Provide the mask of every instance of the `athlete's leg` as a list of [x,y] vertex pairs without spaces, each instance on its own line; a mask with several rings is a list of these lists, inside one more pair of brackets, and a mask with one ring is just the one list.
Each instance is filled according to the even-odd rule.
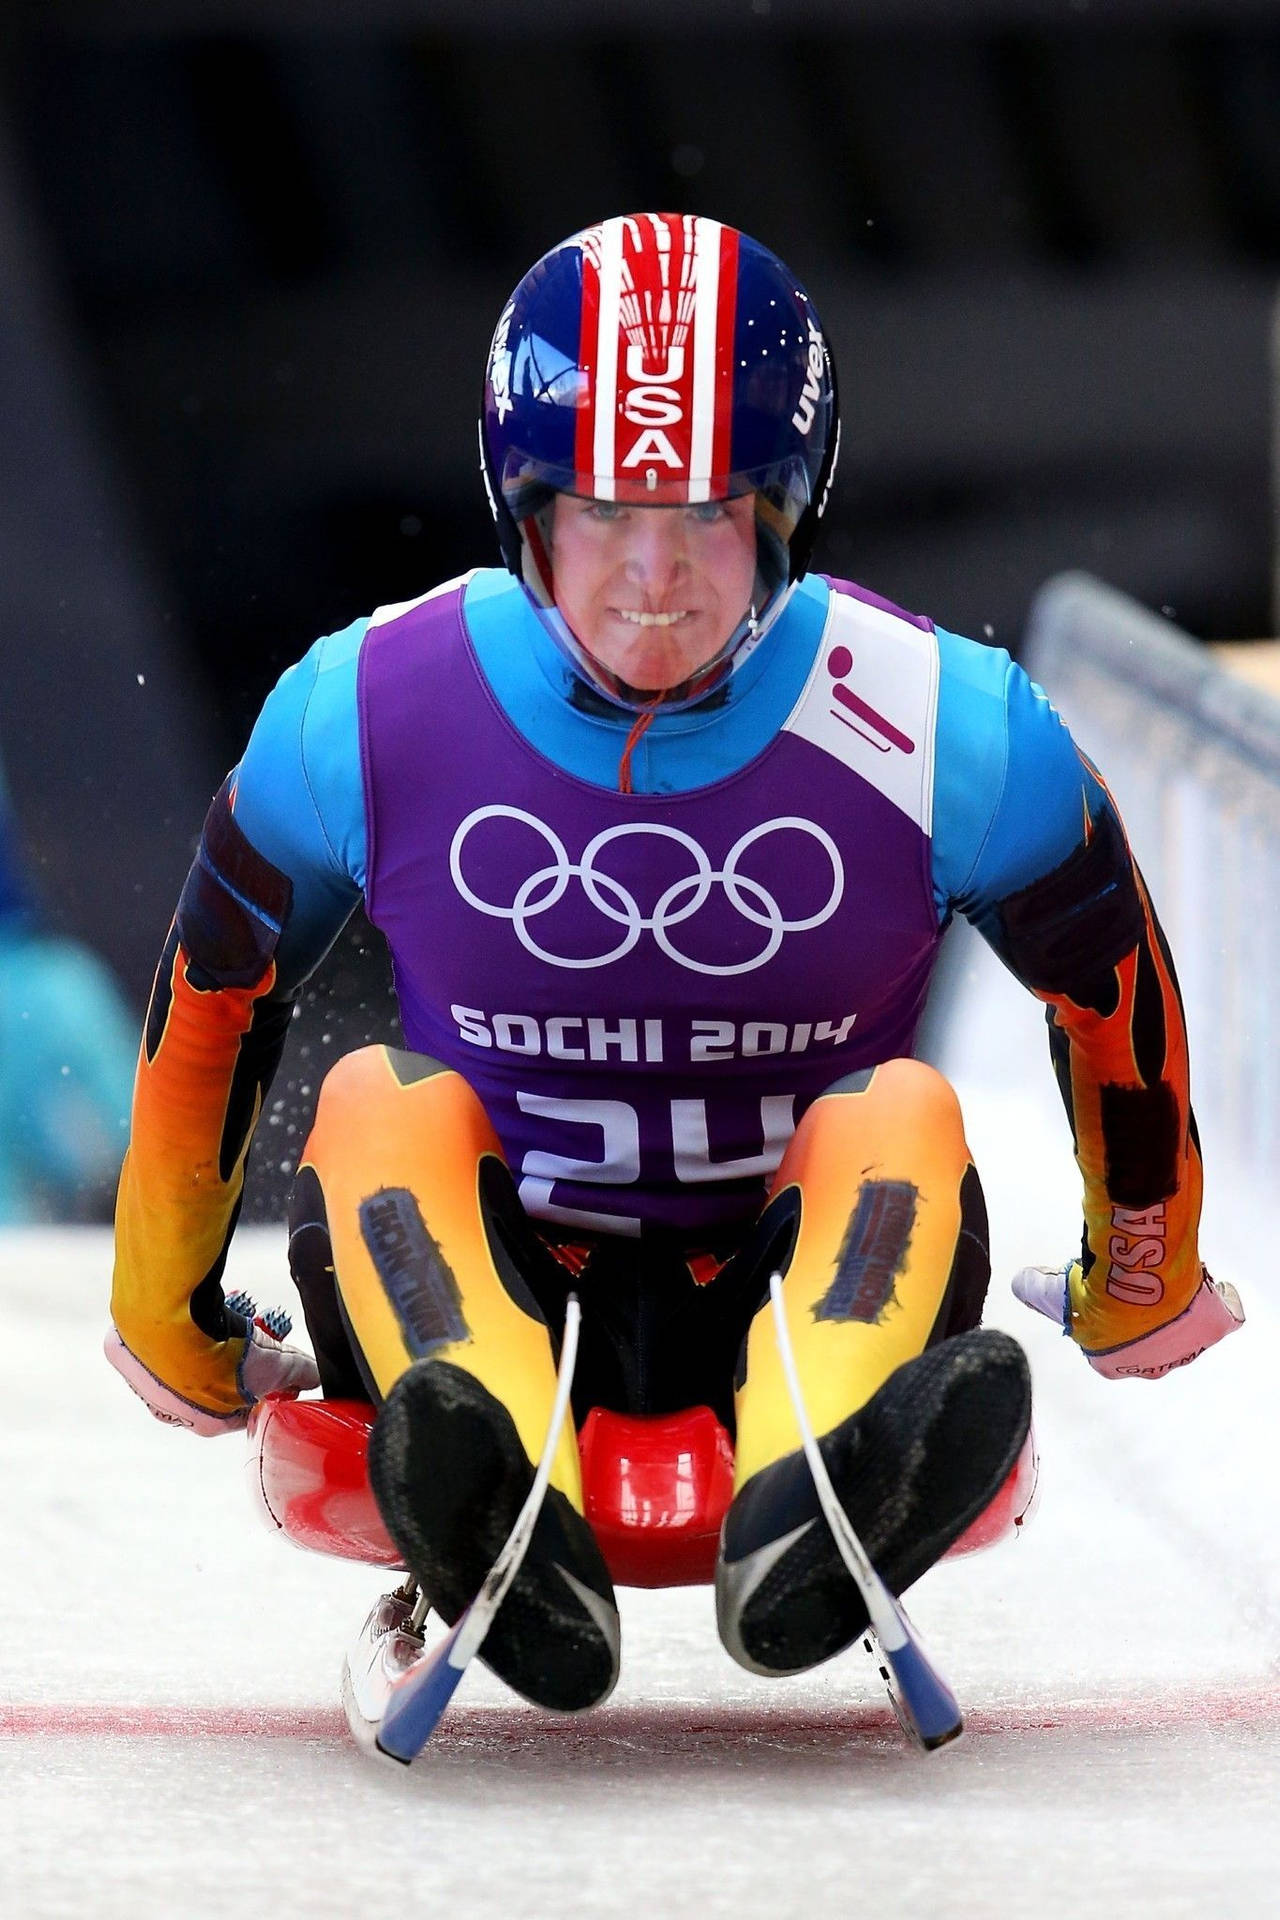
[[[787,1319],[806,1405],[839,1492],[881,1573],[897,1592],[921,1575],[994,1495],[1017,1455],[1030,1417],[1030,1391],[1025,1359],[1007,1335],[977,1329],[988,1278],[985,1207],[954,1094],[942,1076],[919,1062],[898,1059],[838,1083],[806,1112],[783,1161],[748,1257],[758,1263],[763,1292],[771,1269],[781,1271]],[[864,1628],[867,1619],[818,1512],[781,1363],[772,1312],[766,1300],[751,1323],[737,1413],[736,1495],[726,1524],[717,1594],[722,1635],[736,1658],[763,1671],[793,1671],[835,1652]]]
[[379,1395],[362,1364],[362,1358],[347,1329],[338,1296],[324,1197],[316,1170],[303,1156],[288,1199],[288,1257],[290,1270],[300,1299],[325,1398],[379,1401]]
[[681,1236],[652,1235],[641,1239],[601,1236],[581,1248],[583,1263],[575,1284],[584,1308],[575,1407],[580,1424],[592,1407],[635,1416],[666,1415],[706,1404],[731,1434],[734,1428],[734,1367],[761,1291],[759,1270],[745,1268],[724,1235],[714,1247],[691,1247]]
[[[782,1270],[793,1350],[815,1433],[826,1433],[871,1397],[897,1367],[936,1340],[979,1324],[989,1276],[986,1212],[978,1176],[969,1154],[958,1102],[944,1077],[919,1061],[895,1060],[839,1082],[807,1110],[785,1155],[761,1223],[776,1266]],[[763,1304],[750,1327],[745,1385],[738,1396],[737,1486],[796,1446],[796,1430],[779,1356],[772,1312]]]
[[[555,1389],[553,1337],[530,1285],[539,1261],[550,1262],[525,1219],[490,1123],[478,1098],[459,1075],[420,1055],[374,1046],[344,1057],[326,1077],[300,1170],[292,1255],[332,1381],[342,1383],[342,1331],[361,1379],[381,1409],[370,1440],[370,1475],[383,1519],[433,1604],[449,1620],[474,1596],[513,1523],[543,1445]],[[555,1456],[551,1489],[528,1558],[481,1652],[509,1683],[547,1706],[583,1706],[605,1696],[616,1674],[616,1614],[607,1573],[582,1511],[575,1433],[567,1426]],[[326,1295],[320,1234],[331,1249],[332,1291]]]

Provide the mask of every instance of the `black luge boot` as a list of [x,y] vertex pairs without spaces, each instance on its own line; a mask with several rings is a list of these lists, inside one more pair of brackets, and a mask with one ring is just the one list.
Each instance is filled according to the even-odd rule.
[[[944,1341],[898,1368],[868,1403],[818,1442],[836,1492],[879,1575],[896,1595],[902,1593],[936,1561],[993,1498],[1019,1455],[1031,1418],[1031,1384],[1026,1358],[1015,1340],[999,1331],[979,1328]],[[755,1475],[736,1495],[726,1516],[716,1580],[717,1619],[722,1642],[741,1665],[760,1674],[778,1675],[803,1671],[840,1651],[868,1628],[868,1614],[822,1514],[802,1449]]]
[[[382,1519],[433,1607],[449,1624],[472,1602],[510,1533],[535,1476],[508,1410],[475,1377],[446,1361],[418,1361],[391,1389],[371,1431],[369,1477]],[[616,1683],[621,1632],[612,1585],[592,1530],[554,1486],[547,1493],[525,1559],[480,1650],[480,1657],[515,1691],[541,1706],[569,1712],[603,1702]]]

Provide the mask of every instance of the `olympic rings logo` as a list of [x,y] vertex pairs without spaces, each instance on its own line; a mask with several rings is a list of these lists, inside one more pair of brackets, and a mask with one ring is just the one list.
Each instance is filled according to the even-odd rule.
[[[663,823],[624,823],[596,833],[575,863],[556,832],[531,812],[511,806],[488,805],[472,810],[460,824],[451,843],[449,861],[454,886],[464,900],[482,914],[511,922],[524,950],[550,967],[593,971],[628,956],[646,930],[666,957],[691,972],[718,978],[746,974],[766,965],[779,951],[784,935],[818,928],[834,915],[844,894],[845,874],[839,849],[825,829],[799,816],[777,817],[742,833],[718,870],[693,836]],[[789,829],[815,839],[829,861],[831,877],[825,904],[807,917],[788,919],[770,890],[737,868],[746,851],[769,836]],[[462,856],[468,837],[488,820],[512,821],[526,826],[541,837],[551,858],[527,874],[509,905],[492,902],[476,892],[462,874]],[[689,854],[695,870],[668,885],[647,917],[629,889],[596,865],[602,852],[613,843],[646,835],[673,842]],[[765,933],[763,948],[749,959],[720,964],[702,961],[680,950],[671,934],[700,912],[717,886],[742,918]],[[571,957],[551,952],[536,939],[532,924],[562,901],[572,881],[578,881],[587,900],[605,921],[623,930],[609,950],[590,957]]]

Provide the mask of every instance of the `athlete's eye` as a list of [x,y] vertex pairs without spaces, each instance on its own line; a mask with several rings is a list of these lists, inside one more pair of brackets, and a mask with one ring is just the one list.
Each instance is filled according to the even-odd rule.
[[706,502],[696,504],[689,509],[690,515],[697,524],[714,524],[727,517],[727,510],[723,502]]
[[594,501],[587,508],[587,517],[603,523],[614,523],[622,517],[624,509],[618,502]]

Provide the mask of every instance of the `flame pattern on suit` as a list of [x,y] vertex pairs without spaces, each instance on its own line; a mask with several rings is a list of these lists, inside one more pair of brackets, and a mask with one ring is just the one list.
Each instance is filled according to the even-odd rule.
[[277,984],[273,950],[290,903],[291,883],[257,855],[234,824],[230,781],[215,798],[156,973],[135,1080],[130,1149],[125,1156],[118,1193],[111,1315],[127,1347],[168,1386],[200,1406],[221,1414],[239,1412],[246,1402],[237,1379],[246,1343],[224,1303],[220,1280],[240,1204],[246,1159],[268,1086],[280,1059],[291,1011],[290,1001],[271,997]]
[[1051,1055],[1071,1127],[1084,1187],[1084,1231],[1081,1256],[1069,1273],[1069,1331],[1086,1352],[1100,1355],[1170,1323],[1189,1306],[1203,1278],[1197,1243],[1202,1191],[1201,1153],[1191,1105],[1185,1017],[1172,957],[1109,794],[1104,805],[1087,819],[1080,850],[1054,872],[1001,903],[995,945],[1020,980],[1046,1005]]

